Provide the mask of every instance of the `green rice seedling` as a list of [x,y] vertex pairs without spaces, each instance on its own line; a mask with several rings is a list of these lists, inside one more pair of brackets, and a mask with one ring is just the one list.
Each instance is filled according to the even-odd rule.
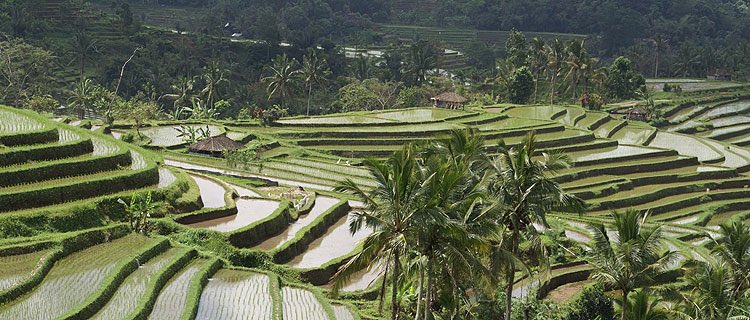
[[229,269],[221,269],[212,276],[201,295],[196,319],[239,319],[258,320],[273,319],[273,310],[274,302],[270,292],[271,288],[269,275]]

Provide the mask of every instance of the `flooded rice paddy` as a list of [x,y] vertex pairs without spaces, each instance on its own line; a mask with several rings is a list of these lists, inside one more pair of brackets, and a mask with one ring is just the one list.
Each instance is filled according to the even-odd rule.
[[238,319],[259,320],[272,319],[273,311],[273,300],[270,293],[271,287],[268,275],[228,269],[221,269],[210,279],[201,295],[196,319]]
[[282,318],[286,320],[321,320],[328,319],[324,308],[320,301],[315,296],[312,292],[303,289],[291,287],[283,287],[281,291],[282,299]]
[[369,229],[363,229],[353,235],[349,232],[349,222],[352,216],[350,215],[341,218],[332,226],[328,230],[323,236],[317,239],[310,244],[305,252],[292,259],[288,264],[294,267],[301,268],[312,268],[319,267],[335,258],[343,256],[353,251],[360,241],[373,232]]
[[214,180],[203,177],[196,175],[189,175],[198,185],[203,203],[204,208],[220,208],[226,206],[225,195],[226,191],[222,185]]
[[31,292],[7,305],[3,306],[0,312],[0,319],[54,319],[63,315],[81,304],[97,291],[105,279],[115,267],[136,250],[146,245],[153,240],[139,236],[127,236],[127,237],[103,244],[74,253],[56,263],[42,282]]
[[196,259],[186,266],[171,279],[159,294],[149,319],[158,320],[176,320],[181,319],[186,310],[187,304],[188,289],[191,281],[194,277],[209,261],[205,259]]
[[298,232],[310,224],[322,214],[339,202],[339,199],[322,196],[317,196],[313,207],[308,214],[300,216],[298,220],[289,225],[281,234],[270,238],[258,245],[256,248],[264,250],[270,250],[278,247],[287,241],[295,237]]
[[200,222],[188,225],[191,227],[198,228],[205,228],[211,230],[223,232],[229,232],[240,229],[265,218],[275,211],[279,206],[279,202],[271,200],[259,199],[237,199],[236,203],[238,214]]
[[143,299],[150,282],[154,280],[159,271],[173,258],[179,254],[184,254],[184,250],[172,248],[146,262],[126,278],[110,300],[92,319],[116,319],[130,314],[134,312],[142,299]]
[[40,251],[26,254],[0,257],[0,292],[13,286],[30,275],[42,258],[50,252],[48,251]]

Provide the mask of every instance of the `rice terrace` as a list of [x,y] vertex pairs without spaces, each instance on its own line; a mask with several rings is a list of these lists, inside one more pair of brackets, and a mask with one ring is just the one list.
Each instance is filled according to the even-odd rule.
[[653,5],[607,0],[595,6],[587,2],[521,1],[290,1],[168,0],[158,1],[0,0],[0,319],[255,319],[262,320],[457,319],[551,320],[750,319],[750,58],[748,54],[750,13],[743,1],[654,1]]

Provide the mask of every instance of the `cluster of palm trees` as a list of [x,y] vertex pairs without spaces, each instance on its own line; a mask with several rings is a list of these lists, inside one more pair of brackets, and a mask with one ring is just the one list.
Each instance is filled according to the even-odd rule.
[[[157,99],[173,101],[172,117],[176,119],[181,119],[184,115],[188,115],[192,118],[199,119],[211,119],[218,116],[217,103],[222,100],[222,95],[230,82],[229,77],[229,70],[222,67],[220,63],[216,61],[211,61],[203,68],[203,74],[199,77],[188,77],[184,76],[178,77],[175,83],[171,85],[172,93],[163,95]],[[202,88],[200,87],[196,88],[196,84],[202,84]]]
[[326,60],[320,52],[316,49],[311,48],[305,55],[301,64],[296,60],[284,54],[275,57],[268,69],[268,75],[260,80],[266,84],[266,90],[268,94],[268,100],[275,98],[279,99],[282,106],[287,105],[290,100],[301,87],[304,86],[307,99],[307,115],[310,116],[310,107],[312,92],[314,88],[322,88],[329,80],[331,73]]
[[[688,260],[682,255],[672,251],[664,250],[664,236],[660,227],[647,226],[645,214],[630,210],[620,214],[613,213],[612,235],[601,225],[591,227],[594,234],[588,261],[595,268],[591,278],[600,281],[608,288],[618,290],[621,295],[621,319],[661,319],[712,320],[746,319],[750,317],[750,262],[750,228],[741,221],[732,220],[721,226],[710,238],[711,255]],[[676,275],[675,268],[682,262],[682,275]]]
[[[554,173],[569,166],[570,161],[565,155],[543,153],[536,149],[533,131],[519,146],[510,147],[500,144],[495,151],[486,146],[480,135],[470,130],[455,130],[448,139],[407,146],[395,152],[385,161],[366,160],[366,165],[377,184],[373,189],[363,189],[348,179],[340,184],[335,190],[351,194],[364,205],[355,210],[349,229],[354,233],[369,227],[373,232],[363,240],[362,250],[340,268],[334,278],[335,291],[347,282],[354,273],[366,268],[380,272],[380,307],[390,300],[392,320],[410,316],[416,319],[453,318],[476,318],[480,301],[504,301],[504,319],[510,320],[513,304],[512,294],[518,275],[548,268],[546,249],[540,233],[548,229],[546,214],[553,211],[584,212],[584,202],[567,193],[551,178]],[[648,222],[646,213],[633,210],[613,212],[607,224],[590,224],[592,239],[584,248],[584,258],[593,269],[591,279],[620,294],[620,319],[746,319],[750,313],[750,228],[739,221],[733,221],[721,227],[711,238],[712,255],[700,261],[687,260],[682,254],[669,250],[661,226]]]
[[[510,148],[501,144],[493,155],[488,154],[481,136],[469,130],[452,131],[450,139],[417,146],[409,145],[396,152],[386,162],[366,161],[367,166],[376,182],[376,187],[366,191],[351,181],[342,182],[336,189],[353,195],[364,203],[364,207],[356,212],[350,226],[353,233],[367,227],[375,231],[363,241],[363,250],[341,267],[335,277],[336,288],[346,282],[352,274],[366,267],[382,269],[381,302],[382,308],[386,286],[390,284],[391,318],[396,319],[406,314],[414,314],[416,319],[433,319],[435,314],[461,318],[476,317],[475,301],[496,295],[498,287],[502,286],[507,297],[504,319],[511,320],[511,301],[510,297],[517,273],[529,269],[530,262],[544,260],[544,251],[537,231],[547,226],[545,214],[553,210],[580,211],[583,207],[582,201],[566,193],[550,178],[553,173],[568,166],[570,161],[564,155],[539,153],[535,146],[535,136],[532,132],[522,145]],[[403,292],[416,292],[416,297],[407,305],[402,305]]]
[[607,77],[606,69],[599,65],[599,59],[588,52],[585,46],[585,40],[571,40],[567,42],[555,39],[548,43],[542,38],[536,37],[527,43],[525,37],[515,30],[508,43],[507,52],[516,52],[506,60],[499,60],[495,82],[501,86],[506,86],[513,71],[522,67],[528,67],[534,77],[534,90],[532,102],[537,103],[542,102],[538,95],[541,91],[540,86],[547,88],[548,102],[553,105],[561,93],[575,100],[582,94],[587,94],[594,88],[603,88]]

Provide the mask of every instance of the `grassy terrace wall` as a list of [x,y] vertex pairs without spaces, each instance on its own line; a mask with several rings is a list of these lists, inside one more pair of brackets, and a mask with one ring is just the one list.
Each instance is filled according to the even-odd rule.
[[89,137],[63,143],[53,142],[45,144],[40,144],[18,147],[0,151],[0,166],[7,166],[24,163],[31,161],[39,161],[54,160],[79,156],[93,152],[93,145]]
[[46,127],[36,131],[15,133],[11,134],[0,134],[0,144],[9,147],[37,144],[40,143],[50,143],[58,141],[59,137],[56,127]]
[[[198,208],[193,211],[174,217],[175,221],[182,224],[191,224],[233,215],[238,213],[235,200],[238,195],[236,192],[224,183],[217,179],[206,175],[199,175],[202,177],[216,182],[224,188],[225,192],[224,196],[225,206],[218,208]],[[200,192],[196,183],[191,178],[191,188],[194,184],[196,188],[191,191],[197,193],[198,201],[200,204]],[[187,198],[183,200],[189,203],[194,199],[195,193],[187,194]]]
[[309,225],[298,231],[294,238],[290,239],[279,247],[273,250],[271,254],[275,262],[280,263],[286,262],[292,259],[296,256],[303,253],[314,240],[324,235],[330,226],[343,217],[347,215],[351,209],[347,200],[343,200],[330,208],[314,220]]
[[282,201],[277,209],[267,217],[248,226],[234,231],[229,234],[229,240],[232,245],[242,248],[246,248],[251,247],[260,243],[266,239],[278,234],[292,221],[291,211],[295,209],[290,201]]
[[14,185],[44,181],[64,177],[69,177],[81,175],[93,174],[97,172],[114,170],[118,168],[131,165],[130,151],[124,148],[113,154],[97,157],[84,157],[83,159],[71,158],[49,163],[40,163],[33,165],[10,167],[4,170],[0,171],[0,187],[12,186]]

